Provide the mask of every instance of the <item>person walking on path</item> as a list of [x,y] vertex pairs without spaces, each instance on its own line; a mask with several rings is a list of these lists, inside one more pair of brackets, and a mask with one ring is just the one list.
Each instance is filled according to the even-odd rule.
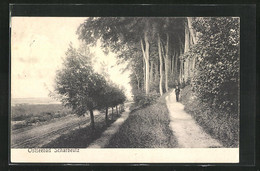
[[177,85],[175,90],[176,98],[176,102],[179,102],[179,98],[180,90],[179,86]]

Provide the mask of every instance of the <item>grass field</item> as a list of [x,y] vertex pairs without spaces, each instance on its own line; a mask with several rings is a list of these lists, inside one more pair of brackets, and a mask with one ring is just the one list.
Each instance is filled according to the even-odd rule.
[[214,110],[207,105],[207,104],[200,102],[201,101],[191,94],[191,88],[190,86],[186,86],[182,91],[181,96],[181,101],[185,106],[185,111],[192,115],[192,116],[197,122],[200,126],[204,128],[204,130],[214,138],[220,141],[224,146],[225,147],[238,147],[239,139],[239,123],[238,114],[234,115],[229,114],[224,111],[216,110],[217,109]]
[[67,115],[72,113],[73,112],[69,109],[64,107],[60,104],[21,104],[13,106],[12,105],[11,112],[11,118],[12,128],[13,130],[30,126],[35,124],[44,122],[49,121],[55,118],[59,118]]
[[111,139],[106,148],[171,148],[177,146],[177,141],[169,127],[169,123],[170,123],[168,111],[165,100],[165,96],[169,94],[166,94],[160,97],[156,103],[147,107],[138,109],[134,107],[130,114],[128,118],[115,135]]

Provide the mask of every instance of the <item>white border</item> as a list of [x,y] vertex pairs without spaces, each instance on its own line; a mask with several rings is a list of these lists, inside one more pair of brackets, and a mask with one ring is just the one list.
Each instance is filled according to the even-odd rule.
[[137,149],[139,148],[131,149],[116,149],[112,148],[102,149],[85,149],[80,148],[78,152],[55,152],[55,149],[51,149],[51,153],[29,153],[29,149],[11,149],[11,162],[14,163],[239,163],[239,148],[174,148],[146,149]]

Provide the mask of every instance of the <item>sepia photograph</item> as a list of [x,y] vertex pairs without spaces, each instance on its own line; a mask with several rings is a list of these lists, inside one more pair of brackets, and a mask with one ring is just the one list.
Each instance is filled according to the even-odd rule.
[[239,163],[240,105],[240,17],[234,17],[73,17],[22,17],[10,17],[11,41],[11,85],[10,138],[11,162],[37,162],[108,163],[137,163],[141,162],[150,163],[201,163],[205,162],[214,163]]

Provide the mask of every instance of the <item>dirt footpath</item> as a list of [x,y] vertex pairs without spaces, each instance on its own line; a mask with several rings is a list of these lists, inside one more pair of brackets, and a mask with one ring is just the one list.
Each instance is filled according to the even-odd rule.
[[166,97],[166,103],[169,111],[170,117],[171,123],[170,121],[170,126],[173,132],[177,139],[179,148],[203,148],[218,147],[222,147],[222,146],[218,141],[214,139],[203,130],[196,122],[192,117],[192,116],[184,111],[184,105],[178,102],[176,102],[176,98],[174,90],[169,96]]

